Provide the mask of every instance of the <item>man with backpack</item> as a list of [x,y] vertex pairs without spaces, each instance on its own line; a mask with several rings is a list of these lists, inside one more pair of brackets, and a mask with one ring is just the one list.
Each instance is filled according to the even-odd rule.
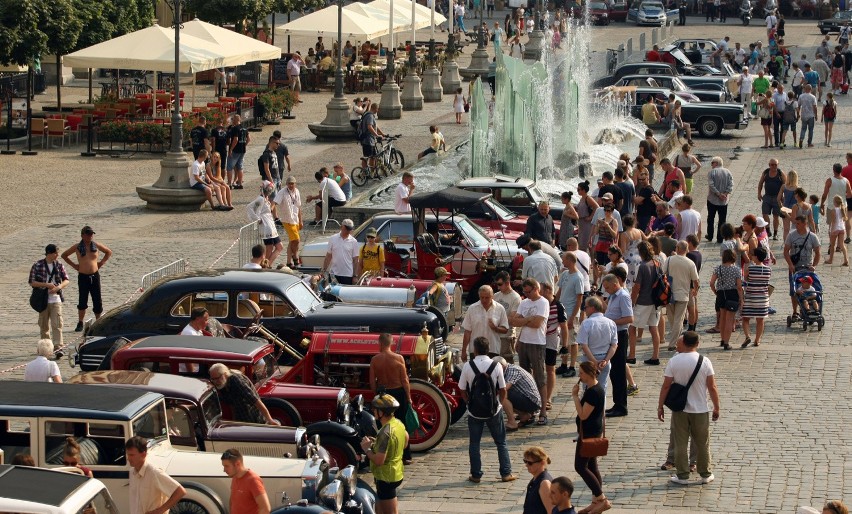
[[644,241],[638,244],[638,251],[642,261],[638,269],[631,292],[631,298],[634,305],[634,323],[629,329],[629,335],[631,342],[631,346],[635,345],[637,328],[647,327],[651,335],[653,348],[652,358],[643,361],[647,365],[660,365],[659,357],[660,337],[658,330],[659,314],[654,295],[654,287],[658,277],[658,266],[653,257],[650,244]]
[[506,400],[507,392],[502,367],[488,356],[490,342],[482,336],[473,340],[474,358],[465,364],[459,380],[459,388],[464,399],[467,403],[469,434],[470,438],[469,445],[470,473],[468,481],[479,484],[483,475],[480,451],[480,443],[484,427],[487,426],[497,448],[500,475],[503,482],[511,482],[518,478],[512,474],[510,458],[506,440],[506,430],[501,403]]
[[362,117],[356,129],[356,135],[358,140],[362,147],[362,153],[361,164],[362,168],[366,168],[369,160],[369,165],[374,166],[375,145],[378,137],[386,135],[377,127],[377,117],[379,106],[377,103],[371,103],[369,109]]

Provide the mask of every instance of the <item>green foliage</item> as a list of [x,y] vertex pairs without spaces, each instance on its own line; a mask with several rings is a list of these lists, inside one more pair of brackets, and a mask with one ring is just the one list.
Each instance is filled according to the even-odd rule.
[[238,32],[242,32],[243,24],[248,20],[261,20],[273,12],[273,0],[187,0],[185,10],[191,15],[197,15],[199,19],[219,25],[234,24]]
[[150,122],[134,122],[123,120],[115,120],[101,123],[98,129],[98,135],[99,141],[108,142],[115,142],[137,144],[143,144],[167,146],[170,141],[170,129],[162,124]]
[[149,0],[115,0],[106,2],[101,0],[71,0],[76,8],[77,16],[85,29],[79,36],[75,50],[83,48],[150,26],[154,16],[154,10],[153,3]]
[[274,6],[275,12],[285,13],[299,11],[305,11],[312,8],[324,8],[327,4],[322,0],[274,0]]
[[36,0],[0,0],[0,64],[9,64],[28,65],[37,57],[44,53],[47,47],[48,36],[39,29],[41,18],[41,3]]
[[55,55],[63,55],[74,51],[83,27],[75,6],[71,0],[52,0],[43,3],[43,14],[40,28],[48,36],[47,45],[47,50]]

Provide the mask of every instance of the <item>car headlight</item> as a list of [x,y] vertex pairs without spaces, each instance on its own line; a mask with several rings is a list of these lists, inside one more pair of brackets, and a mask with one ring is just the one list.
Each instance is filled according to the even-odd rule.
[[350,404],[350,397],[348,391],[342,388],[338,394],[337,403],[337,421],[342,424],[349,425],[351,405]]
[[328,465],[324,460],[318,459],[309,459],[305,461],[305,466],[302,475],[302,487],[301,498],[311,503],[316,503],[318,498],[318,492],[321,485],[327,481]]
[[364,407],[364,400],[363,395],[359,394],[350,402],[351,410],[351,414],[356,415],[363,411]]
[[336,480],[325,486],[319,493],[319,499],[322,505],[334,512],[338,512],[342,508],[344,499],[344,487],[340,481]]
[[338,473],[336,478],[341,482],[344,487],[345,494],[347,498],[351,498],[354,494],[357,486],[357,473],[353,465],[349,465],[344,468]]

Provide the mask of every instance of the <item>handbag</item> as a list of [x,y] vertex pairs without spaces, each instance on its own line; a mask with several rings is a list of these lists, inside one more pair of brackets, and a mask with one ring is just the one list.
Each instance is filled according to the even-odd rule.
[[608,448],[609,442],[605,435],[605,422],[606,416],[603,416],[603,431],[601,437],[590,438],[586,439],[583,435],[582,424],[583,426],[582,419],[579,425],[579,434],[580,438],[577,442],[580,446],[580,456],[584,458],[592,458],[606,456],[608,452]]
[[612,241],[599,241],[595,244],[594,251],[597,252],[604,252],[604,253],[608,252],[612,245]]
[[740,307],[740,304],[738,300],[726,300],[724,307],[725,309],[729,311],[734,312],[738,311]]
[[411,435],[420,427],[420,422],[417,414],[413,407],[409,404],[404,415],[404,425],[408,434]]
[[695,368],[686,386],[672,382],[672,383],[664,401],[664,405],[674,412],[680,412],[684,410],[686,406],[688,396],[688,392],[698,373],[703,362],[703,355],[699,355],[699,359]]
[[[42,287],[34,288],[32,290],[30,300],[30,305],[35,311],[40,313],[46,310],[48,305],[48,289]],[[48,276],[46,280],[47,283],[52,282],[57,270],[57,264],[54,264],[54,268]]]

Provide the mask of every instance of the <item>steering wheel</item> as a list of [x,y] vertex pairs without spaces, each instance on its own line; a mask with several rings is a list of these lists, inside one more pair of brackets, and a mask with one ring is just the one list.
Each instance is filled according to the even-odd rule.
[[257,312],[252,319],[251,323],[243,332],[243,339],[244,339],[251,335],[255,334],[258,330],[260,326],[260,319],[263,313],[262,311]]

